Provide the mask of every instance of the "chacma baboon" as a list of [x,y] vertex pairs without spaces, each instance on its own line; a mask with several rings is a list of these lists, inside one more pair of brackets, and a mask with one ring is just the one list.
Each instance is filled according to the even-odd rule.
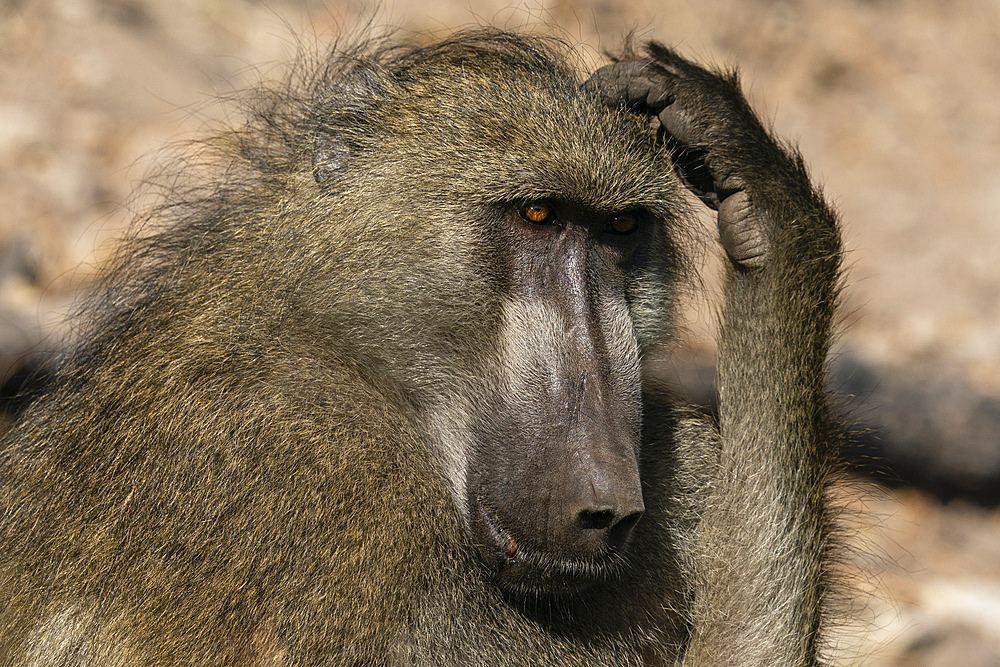
[[[215,140],[219,177],[176,192],[113,262],[83,340],[3,442],[0,506],[0,652],[6,665],[809,665],[817,662],[826,592],[824,492],[828,463],[823,375],[841,254],[836,220],[811,184],[799,157],[772,140],[745,102],[734,76],[710,73],[656,44],[613,63],[583,83],[566,48],[550,40],[483,29],[426,47],[366,46],[330,58],[313,77],[255,97],[246,125]],[[643,355],[672,337],[683,253],[684,183],[718,211],[719,237],[729,258],[719,341],[719,424],[688,412],[642,374]]]

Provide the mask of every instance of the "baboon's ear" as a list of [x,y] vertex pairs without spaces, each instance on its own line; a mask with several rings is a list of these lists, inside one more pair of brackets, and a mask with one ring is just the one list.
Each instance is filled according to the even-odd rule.
[[312,163],[314,179],[321,184],[344,172],[351,152],[349,147],[333,133],[316,134],[314,141]]
[[[360,148],[361,138],[366,128],[372,129],[378,115],[372,112],[385,103],[390,85],[386,74],[371,66],[359,63],[343,74],[329,98],[319,105],[319,112],[313,144],[313,173],[317,182],[323,183],[346,171],[348,164],[353,153]],[[346,127],[352,128],[352,137],[347,136],[342,130]]]

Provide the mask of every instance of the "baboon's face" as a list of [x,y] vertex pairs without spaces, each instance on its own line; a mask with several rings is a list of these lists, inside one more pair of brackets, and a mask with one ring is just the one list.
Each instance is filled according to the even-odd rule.
[[620,562],[644,509],[638,462],[641,409],[640,352],[627,296],[628,279],[643,263],[658,221],[643,209],[599,210],[565,200],[528,201],[501,216],[498,223],[500,266],[507,277],[498,336],[497,381],[494,393],[477,414],[466,486],[467,518],[482,556],[504,586],[521,591],[554,592],[577,590],[599,579]]
[[387,95],[343,105],[350,131],[317,140],[317,179],[325,179],[344,201],[347,225],[331,226],[331,247],[342,247],[328,273],[336,280],[338,330],[348,331],[360,357],[374,359],[413,396],[425,419],[432,449],[483,561],[507,590],[532,593],[566,592],[588,587],[623,562],[632,531],[644,511],[638,459],[641,424],[640,351],[661,342],[668,329],[677,265],[671,229],[679,217],[681,187],[644,122],[582,90],[577,82],[534,62],[502,62],[486,54],[453,63],[411,66],[400,81],[376,89]]

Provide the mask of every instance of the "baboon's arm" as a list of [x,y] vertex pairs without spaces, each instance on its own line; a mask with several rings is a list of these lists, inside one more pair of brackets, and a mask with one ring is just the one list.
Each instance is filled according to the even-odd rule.
[[728,256],[718,354],[721,446],[720,462],[699,527],[691,636],[684,665],[815,665],[825,584],[823,561],[825,546],[824,491],[828,460],[827,413],[823,379],[840,264],[840,243],[837,221],[809,179],[799,155],[771,138],[742,96],[736,76],[715,74],[692,64],[659,44],[650,44],[647,59],[621,61],[598,71],[591,82],[657,119],[680,176],[706,204],[718,211],[719,238]]

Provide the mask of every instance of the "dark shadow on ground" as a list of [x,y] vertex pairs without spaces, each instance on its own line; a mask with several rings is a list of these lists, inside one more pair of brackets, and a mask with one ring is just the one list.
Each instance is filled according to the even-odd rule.
[[[841,355],[831,362],[829,384],[839,410],[843,436],[842,457],[847,467],[889,487],[910,486],[929,492],[944,501],[960,498],[991,506],[1000,504],[1000,400],[982,395],[965,381],[939,369],[923,368],[911,370],[872,367],[849,355]],[[680,357],[657,367],[658,374],[682,395],[705,412],[714,415],[717,410],[717,396],[714,386],[714,368],[710,360]]]

